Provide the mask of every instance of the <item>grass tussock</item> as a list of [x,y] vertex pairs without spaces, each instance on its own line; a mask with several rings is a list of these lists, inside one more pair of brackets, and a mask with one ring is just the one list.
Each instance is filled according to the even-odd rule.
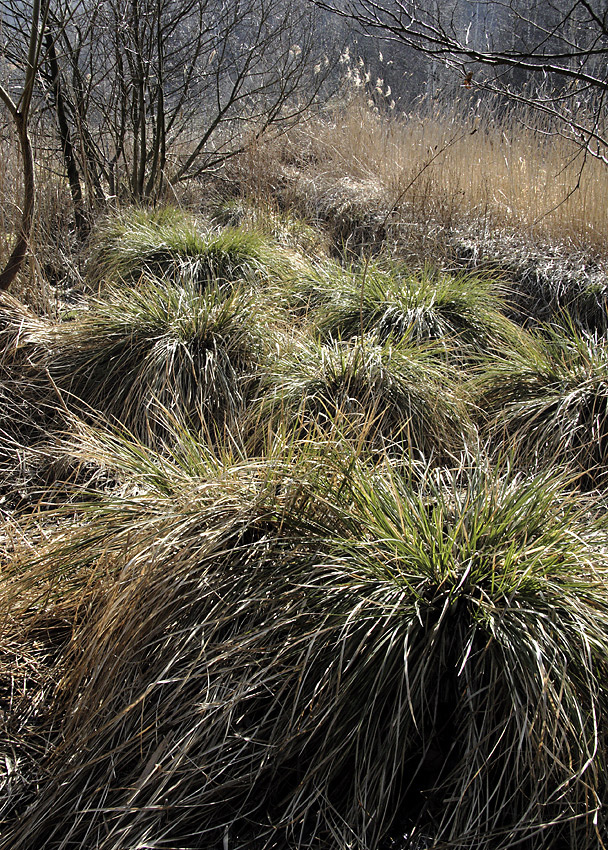
[[[61,724],[44,759],[38,791],[21,819],[8,827],[0,846],[20,850],[41,844],[112,850],[155,842],[183,848],[210,846],[227,839],[237,847],[277,843],[284,847],[347,845],[375,849],[389,835],[427,833],[430,847],[489,848],[560,846],[596,847],[606,789],[601,742],[605,727],[608,603],[605,592],[606,528],[561,491],[561,482],[546,476],[528,479],[476,462],[448,472],[421,468],[414,477],[383,464],[375,468],[311,446],[299,461],[206,466],[213,477],[177,475],[170,493],[152,484],[124,499],[105,498],[78,516],[69,536],[60,534],[19,563],[12,594],[18,599],[19,576],[48,609],[68,591],[80,613],[60,662],[65,672],[52,693],[53,709]],[[155,466],[151,450],[105,443],[105,457],[130,476],[134,466]],[[171,464],[166,457],[158,463],[168,474]]]
[[79,402],[118,421],[135,434],[148,438],[163,432],[159,419],[163,410],[186,419],[192,425],[207,426],[212,431],[236,420],[242,409],[264,347],[264,335],[257,320],[255,296],[249,291],[237,287],[227,292],[214,285],[201,291],[196,281],[184,280],[177,282],[147,278],[135,288],[124,285],[107,286],[100,296],[89,299],[86,309],[77,311],[72,319],[55,326],[48,340],[53,352],[48,368],[58,386],[77,407]]
[[261,378],[258,399],[251,405],[250,416],[254,434],[262,434],[285,427],[301,436],[315,432],[336,438],[341,432],[355,442],[382,449],[419,453],[427,457],[459,451],[472,433],[467,413],[452,372],[439,360],[440,351],[430,344],[423,346],[408,341],[380,343],[371,336],[348,341],[334,340],[324,343],[302,336],[293,341],[267,365]]
[[222,202],[213,212],[213,221],[223,227],[241,228],[245,230],[259,233],[286,249],[293,249],[310,258],[320,261],[327,257],[331,249],[327,236],[321,229],[285,210],[279,210],[266,200],[259,198],[253,201],[243,197]]
[[254,230],[235,227],[216,230],[205,228],[190,214],[171,208],[164,208],[158,211],[132,210],[108,219],[96,232],[87,266],[89,283],[96,290],[105,282],[136,282],[143,276],[174,280],[183,277],[196,282],[202,287],[209,284],[229,286],[246,278],[251,282],[259,278],[266,279],[271,275],[288,275],[291,271],[289,254]]
[[479,407],[487,413],[489,431],[497,445],[506,446],[520,464],[529,467],[541,466],[547,468],[560,464],[569,469],[586,486],[594,487],[605,481],[608,464],[608,351],[605,338],[579,330],[567,319],[563,325],[545,328],[543,334],[522,336],[520,346],[502,357],[498,356],[483,362],[478,376],[472,379],[472,383]]
[[322,337],[348,339],[364,333],[372,333],[380,342],[405,340],[418,341],[432,340],[463,353],[486,350],[492,345],[504,343],[517,332],[505,315],[506,305],[499,283],[490,276],[484,277],[467,273],[453,275],[428,268],[415,273],[406,268],[386,268],[382,265],[371,263],[352,274],[342,273],[338,280],[327,281],[331,294],[318,312],[316,322]]

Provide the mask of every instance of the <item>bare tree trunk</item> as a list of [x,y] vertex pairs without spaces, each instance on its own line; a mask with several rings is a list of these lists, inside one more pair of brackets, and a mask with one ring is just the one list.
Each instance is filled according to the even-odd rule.
[[9,288],[22,266],[29,247],[34,211],[35,195],[34,160],[28,129],[29,114],[34,85],[40,54],[42,33],[45,27],[47,9],[46,6],[41,26],[41,7],[40,0],[34,0],[32,12],[25,80],[19,104],[15,103],[6,89],[0,85],[0,98],[11,114],[18,134],[22,160],[24,193],[20,225],[16,243],[5,267],[0,274],[0,291],[5,291]]
[[13,115],[18,133],[22,159],[24,190],[24,194],[20,227],[17,240],[9,259],[0,275],[0,291],[6,291],[9,287],[21,268],[28,250],[33,219],[35,195],[34,164],[33,153],[27,126],[27,117],[20,112]]
[[45,38],[55,110],[59,132],[61,148],[69,182],[73,205],[77,233],[81,241],[85,239],[89,231],[89,223],[84,208],[84,202],[81,184],[67,116],[65,106],[54,39],[50,32],[47,32]]

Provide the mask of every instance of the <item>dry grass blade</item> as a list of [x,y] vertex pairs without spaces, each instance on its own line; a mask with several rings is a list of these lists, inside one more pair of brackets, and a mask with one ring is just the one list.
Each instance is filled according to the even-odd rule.
[[29,308],[6,292],[1,292],[0,297],[0,359],[3,364],[23,363],[32,358],[38,362],[41,358],[39,337],[43,335],[51,322],[37,315]]

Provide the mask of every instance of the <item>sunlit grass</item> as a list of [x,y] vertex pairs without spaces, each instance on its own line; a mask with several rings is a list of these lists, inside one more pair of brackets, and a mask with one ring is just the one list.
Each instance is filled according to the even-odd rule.
[[353,845],[374,849],[388,836],[424,831],[431,847],[490,848],[559,846],[596,847],[606,791],[603,748],[608,670],[607,528],[549,476],[526,478],[471,457],[450,472],[421,465],[411,474],[382,461],[372,467],[352,455],[309,444],[306,451],[265,461],[221,456],[202,444],[197,468],[129,442],[85,432],[76,454],[101,457],[132,488],[118,499],[109,495],[68,514],[58,533],[13,565],[11,594],[16,609],[25,607],[33,621],[70,601],[77,614],[70,639],[59,648],[61,679],[51,698],[60,727],[51,741],[38,791],[25,815],[4,833],[12,848],[89,846],[93,834],[99,850],[145,845],[161,838],[166,845],[193,848],[229,840],[254,847],[272,838],[284,847]]
[[242,409],[264,347],[264,333],[254,295],[246,289],[236,288],[226,291],[215,285],[201,290],[196,281],[182,279],[177,282],[147,278],[135,288],[123,284],[105,287],[100,296],[89,299],[86,309],[76,311],[71,319],[56,326],[47,341],[53,352],[47,368],[69,403],[83,401],[88,407],[120,422],[133,433],[146,437],[164,431],[159,419],[165,410],[195,425],[204,423],[212,431],[236,420]]
[[[608,709],[608,533],[605,492],[608,457],[608,364],[602,264],[607,229],[606,174],[590,160],[574,193],[580,162],[548,126],[535,133],[521,114],[503,118],[463,91],[451,108],[389,121],[357,102],[317,117],[280,141],[281,155],[260,144],[255,201],[226,203],[211,222],[177,209],[123,210],[100,223],[87,246],[80,303],[71,289],[31,300],[45,317],[6,295],[0,298],[0,609],[0,702],[2,850],[105,850],[225,848],[229,850],[399,850],[409,840],[431,850],[601,850],[606,832]],[[553,261],[574,246],[596,277],[553,278]],[[488,274],[454,271],[499,250],[502,269]],[[556,245],[540,279],[532,266],[539,243]],[[506,279],[512,286],[529,332],[514,325]],[[64,464],[73,482],[54,487],[44,470]],[[57,236],[57,256],[72,239],[64,209],[65,230]],[[478,453],[479,429],[495,460]],[[557,311],[566,304],[574,317],[558,324]],[[15,187],[5,163],[0,180]]]
[[454,451],[458,452],[472,435],[472,430],[454,373],[441,363],[440,350],[432,346],[403,341],[381,343],[372,336],[345,341],[331,340],[324,344],[303,335],[292,340],[267,362],[261,376],[258,399],[250,407],[249,418],[254,436],[285,427],[300,435],[324,434],[326,439],[339,434],[371,447],[441,456]]
[[[428,251],[445,252],[445,235],[454,230],[478,235],[480,243],[498,232],[521,236],[521,248],[534,251],[538,242],[584,246],[605,256],[605,234],[608,230],[608,213],[605,203],[607,172],[602,162],[582,155],[582,149],[559,134],[549,121],[521,110],[504,111],[490,96],[462,91],[455,97],[423,104],[422,108],[402,115],[379,114],[362,98],[354,98],[344,107],[333,110],[328,116],[302,124],[274,156],[279,159],[283,150],[309,152],[305,166],[295,170],[288,194],[296,206],[327,220],[340,230],[340,216],[351,217],[356,230],[363,217],[369,222],[370,236],[379,235],[378,228],[384,220],[390,238],[421,252],[420,262],[429,258]],[[259,184],[267,174],[268,195],[272,195],[271,181],[277,181],[272,151],[260,150],[262,161],[256,163],[256,179]]]
[[346,339],[365,333],[373,333],[380,342],[406,340],[419,341],[434,340],[444,345],[446,350],[463,355],[503,343],[518,332],[507,318],[503,289],[496,279],[469,274],[447,274],[429,267],[417,272],[398,265],[372,263],[327,281],[328,301],[321,305],[315,317],[321,336]]
[[100,224],[95,232],[90,256],[87,265],[89,283],[96,289],[104,282],[137,281],[144,275],[168,279],[178,279],[184,276],[203,287],[208,284],[228,286],[245,278],[251,282],[257,278],[266,279],[273,275],[290,274],[290,257],[277,245],[272,243],[255,230],[236,228],[210,229],[199,222],[190,214],[170,208],[153,212],[131,209]]

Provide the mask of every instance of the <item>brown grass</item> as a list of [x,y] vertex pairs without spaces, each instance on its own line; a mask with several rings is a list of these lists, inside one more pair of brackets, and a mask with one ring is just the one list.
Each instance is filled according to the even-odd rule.
[[476,93],[463,95],[449,105],[427,106],[417,114],[395,117],[381,114],[363,98],[355,98],[345,107],[331,110],[299,127],[270,152],[268,145],[258,145],[241,165],[240,176],[245,188],[258,196],[274,195],[312,217],[335,220],[349,212],[381,225],[388,214],[388,223],[399,225],[401,241],[409,235],[420,240],[423,251],[432,245],[434,234],[439,242],[446,230],[465,232],[473,227],[480,235],[515,230],[527,241],[565,243],[604,253],[608,222],[608,209],[605,202],[608,186],[608,170],[534,115],[520,113],[500,116],[492,103],[481,104]]

